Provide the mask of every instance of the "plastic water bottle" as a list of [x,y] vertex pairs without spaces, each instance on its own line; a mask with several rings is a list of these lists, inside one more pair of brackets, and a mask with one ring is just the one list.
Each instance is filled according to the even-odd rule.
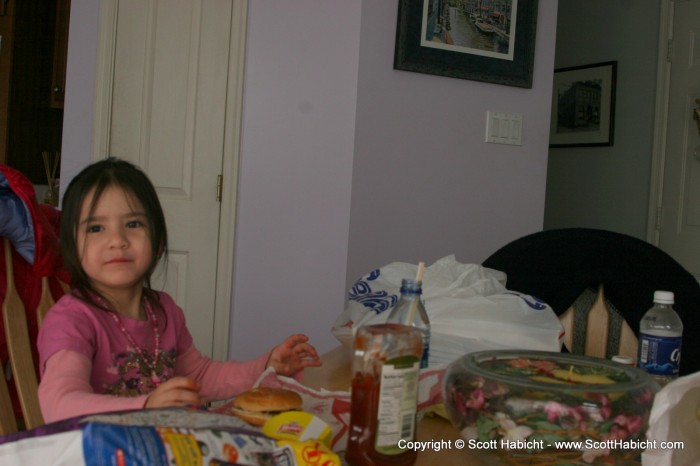
[[681,319],[673,308],[674,300],[674,293],[667,291],[654,291],[654,304],[644,315],[640,323],[640,339],[639,344],[638,367],[644,370],[655,378],[662,386],[678,377],[681,354],[681,347],[683,327]]
[[394,323],[406,325],[414,327],[421,331],[423,343],[423,351],[420,368],[428,368],[430,337],[430,322],[422,300],[422,282],[419,280],[407,279],[403,279],[398,302],[390,312],[387,323]]

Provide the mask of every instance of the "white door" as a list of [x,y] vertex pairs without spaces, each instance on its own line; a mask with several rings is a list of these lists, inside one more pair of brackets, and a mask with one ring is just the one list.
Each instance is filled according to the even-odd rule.
[[658,222],[658,246],[672,256],[694,275],[700,278],[700,127],[694,117],[696,108],[700,108],[700,0],[676,0],[673,4],[672,38],[670,52],[670,70],[667,114],[661,203]]
[[[230,162],[235,155],[227,152],[233,148],[230,123],[231,94],[235,94],[235,77],[229,81],[231,50],[243,50],[236,42],[242,38],[232,30],[234,18],[240,17],[241,7],[231,0],[111,0],[103,3],[101,11],[101,75],[98,101],[97,156],[110,155],[129,160],[143,168],[155,185],[165,212],[169,237],[169,262],[154,278],[154,285],[169,292],[185,312],[188,326],[198,348],[202,353],[219,357],[226,355],[230,301],[230,281],[222,283],[217,274],[221,267],[218,257],[221,250],[232,251],[219,242],[233,239],[220,237],[222,206],[218,180]],[[227,227],[227,237],[233,230]]]

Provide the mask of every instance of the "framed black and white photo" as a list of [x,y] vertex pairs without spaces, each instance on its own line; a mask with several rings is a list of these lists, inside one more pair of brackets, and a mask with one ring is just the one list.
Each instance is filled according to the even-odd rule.
[[585,146],[612,146],[614,138],[614,116],[617,61],[611,61],[602,63],[555,69],[554,72],[552,103],[552,112],[550,124],[550,147]]
[[394,60],[394,69],[528,88],[532,88],[532,80],[537,19],[537,0],[400,0]]

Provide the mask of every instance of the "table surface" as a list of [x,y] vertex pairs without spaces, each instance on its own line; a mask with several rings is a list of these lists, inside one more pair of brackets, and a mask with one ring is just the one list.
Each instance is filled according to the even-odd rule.
[[[434,465],[438,464],[442,466],[459,465],[481,466],[508,465],[517,464],[486,450],[478,450],[466,448],[460,449],[455,448],[455,441],[461,439],[458,429],[447,420],[439,416],[429,415],[424,417],[418,422],[417,441],[444,441],[443,446],[449,442],[450,448],[443,448],[438,451],[431,449],[418,454],[416,465]],[[322,356],[323,366],[316,368],[306,368],[303,383],[310,388],[349,391],[351,383],[352,351],[348,347],[341,346],[330,351]],[[629,466],[640,465],[638,461],[621,463]]]

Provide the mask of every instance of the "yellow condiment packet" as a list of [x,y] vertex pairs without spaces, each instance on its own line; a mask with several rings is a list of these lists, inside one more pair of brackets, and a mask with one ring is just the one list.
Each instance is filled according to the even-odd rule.
[[324,444],[318,441],[310,440],[302,442],[293,440],[277,440],[278,447],[283,449],[287,448],[292,450],[297,466],[342,466],[340,457]]
[[303,442],[309,440],[317,440],[330,449],[332,438],[332,431],[328,424],[319,418],[309,413],[301,411],[288,411],[275,416],[268,420],[262,428],[262,432],[267,436],[276,440],[285,439]]

